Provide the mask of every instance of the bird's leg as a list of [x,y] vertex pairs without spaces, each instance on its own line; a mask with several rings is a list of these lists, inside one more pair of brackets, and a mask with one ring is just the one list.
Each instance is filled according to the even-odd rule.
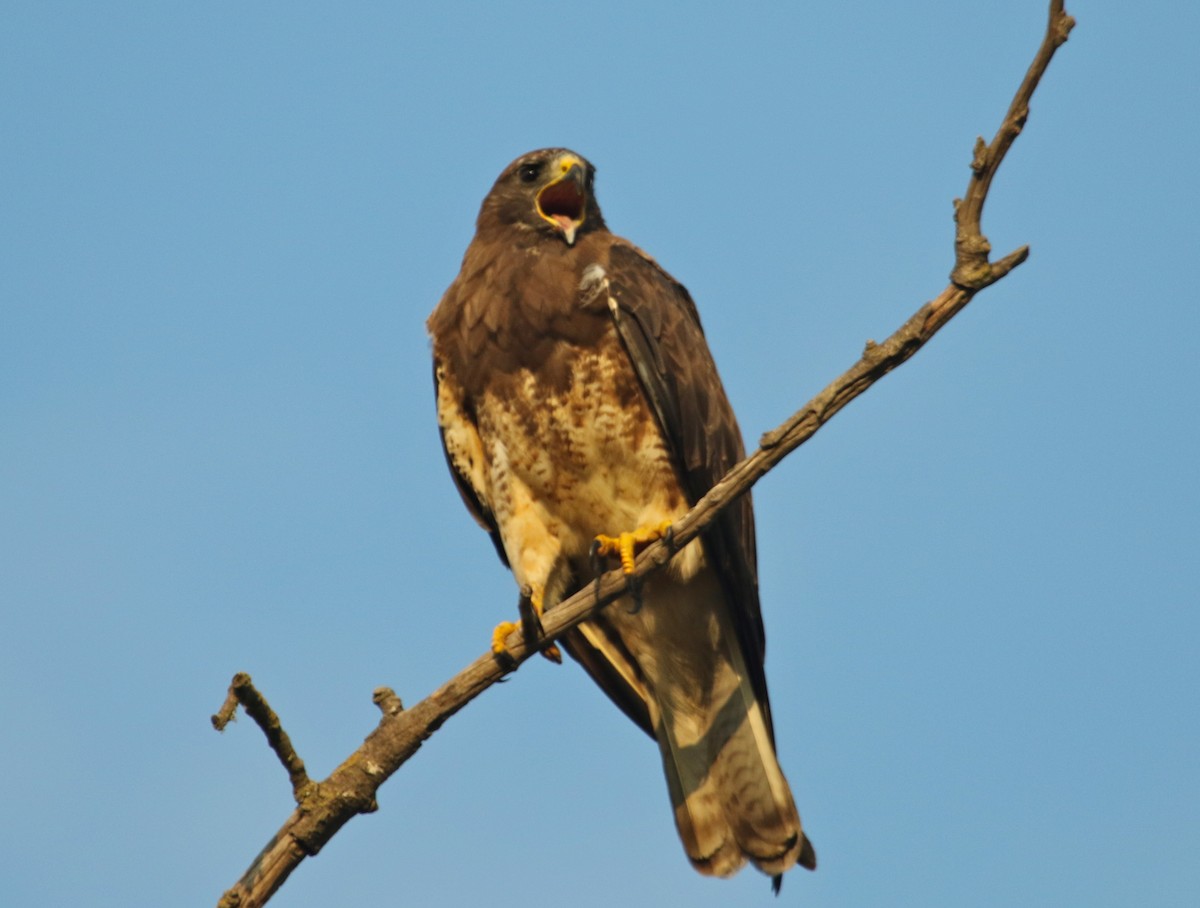
[[593,546],[593,551],[600,556],[619,557],[623,571],[627,575],[633,573],[636,554],[650,544],[669,535],[671,530],[671,523],[663,520],[660,524],[638,528],[631,532],[623,532],[614,537],[601,534],[596,537]]
[[[534,644],[544,633],[540,618],[544,609],[543,596],[528,585],[522,585],[517,608],[521,618],[520,623],[508,621],[499,623],[493,632],[491,648],[496,658],[508,668],[515,667],[515,662],[509,652],[505,641],[510,633],[520,627],[527,643]],[[548,643],[540,648],[541,655],[559,664],[563,661],[561,652],[555,643]]]
[[[540,619],[544,610],[544,597],[540,594],[534,594],[528,585],[522,587],[518,605],[523,630],[527,640],[535,641],[544,636],[544,630]],[[540,648],[541,655],[558,664],[562,664],[562,655],[556,644],[550,642]]]

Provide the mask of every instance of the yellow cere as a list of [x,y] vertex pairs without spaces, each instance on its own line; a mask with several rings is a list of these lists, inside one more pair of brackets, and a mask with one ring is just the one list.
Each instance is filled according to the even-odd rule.
[[584,162],[576,156],[568,153],[560,156],[557,161],[560,172],[563,175],[567,174],[572,166],[579,166],[582,170]]

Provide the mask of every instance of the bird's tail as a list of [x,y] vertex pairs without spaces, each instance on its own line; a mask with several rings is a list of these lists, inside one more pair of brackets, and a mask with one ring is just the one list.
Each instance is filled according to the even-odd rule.
[[[737,693],[718,710],[709,731],[690,744],[677,739],[671,729],[678,724],[671,708],[664,708],[656,731],[678,831],[689,859],[700,873],[729,877],[748,860],[766,874],[779,875],[798,863],[815,868],[815,853],[804,834],[789,786],[780,768],[757,703],[744,708]],[[743,679],[741,687],[749,688],[749,682]]]
[[815,852],[804,834],[792,794],[776,757],[766,704],[759,702],[719,582],[709,569],[685,581],[659,576],[647,582],[641,605],[621,601],[593,620],[580,625],[563,642],[608,694],[658,742],[679,834],[689,859],[701,873],[729,877],[747,862],[776,877],[796,864],[815,869]]
[[[805,834],[787,781],[778,762],[766,714],[753,689],[738,639],[725,609],[711,596],[696,596],[693,584],[689,603],[658,602],[663,614],[689,614],[689,620],[707,629],[707,640],[715,657],[704,673],[711,685],[697,685],[687,669],[656,673],[650,713],[663,761],[678,831],[689,859],[700,873],[729,877],[748,861],[767,874],[779,875],[797,864],[815,869],[816,855]],[[711,611],[702,605],[706,600],[715,606]]]

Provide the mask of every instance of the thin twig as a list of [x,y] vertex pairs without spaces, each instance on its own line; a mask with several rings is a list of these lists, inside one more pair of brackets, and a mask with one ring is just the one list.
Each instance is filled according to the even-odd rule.
[[960,288],[977,291],[998,280],[1027,257],[1029,247],[1022,247],[994,264],[989,263],[990,244],[981,231],[982,212],[993,178],[1012,144],[1023,129],[1028,117],[1030,101],[1055,52],[1067,39],[1076,21],[1064,11],[1064,0],[1051,0],[1048,25],[1040,47],[991,143],[986,143],[982,137],[977,138],[971,164],[972,174],[964,199],[955,199],[956,241],[956,264],[950,279]]
[[[994,263],[988,263],[989,245],[980,231],[980,218],[993,175],[1026,121],[1029,101],[1055,50],[1064,42],[1074,21],[1064,13],[1062,0],[1051,0],[1048,32],[992,144],[977,143],[972,175],[964,200],[956,201],[956,263],[951,284],[882,343],[868,342],[860,360],[778,427],[762,436],[760,448],[728,472],[673,528],[671,541],[651,544],[637,559],[633,576],[638,580],[660,568],[716,518],[720,510],[746,491],[785,456],[816,433],[834,415],[873,384],[912,356],[983,288],[995,282],[1024,261],[1029,250],[1025,246]],[[299,805],[237,883],[220,899],[219,908],[255,908],[264,904],[306,856],[315,855],[352,816],[376,809],[375,792],[443,723],[507,673],[489,651],[412,708],[405,711],[390,688],[377,689],[374,699],[384,714],[374,732],[324,782],[309,785],[298,798]],[[542,615],[544,637],[527,646],[523,630],[514,631],[506,641],[514,670],[539,648],[628,591],[629,579],[616,569]]]
[[211,717],[212,725],[219,731],[223,731],[227,724],[235,718],[236,706],[240,704],[248,715],[259,725],[272,749],[289,775],[294,797],[298,804],[311,784],[304,763],[295,750],[277,715],[253,684],[250,675],[240,671],[232,679],[226,700],[219,712]]

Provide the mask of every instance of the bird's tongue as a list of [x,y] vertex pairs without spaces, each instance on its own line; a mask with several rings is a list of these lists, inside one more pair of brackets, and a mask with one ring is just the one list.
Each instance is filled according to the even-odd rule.
[[574,224],[573,219],[567,215],[563,214],[552,214],[551,217],[565,232]]

